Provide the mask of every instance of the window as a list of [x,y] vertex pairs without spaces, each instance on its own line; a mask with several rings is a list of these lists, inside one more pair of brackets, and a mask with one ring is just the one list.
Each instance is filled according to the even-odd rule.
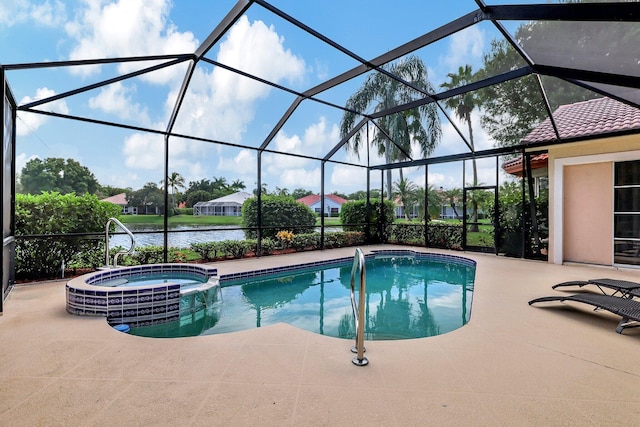
[[614,191],[614,263],[623,264],[640,265],[640,161],[615,162]]

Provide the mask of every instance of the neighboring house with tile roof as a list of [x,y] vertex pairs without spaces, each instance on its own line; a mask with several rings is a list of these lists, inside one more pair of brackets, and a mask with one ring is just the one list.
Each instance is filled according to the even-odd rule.
[[126,197],[126,193],[122,193],[103,199],[100,201],[109,202],[121,206],[122,210],[122,214],[126,215],[131,214],[137,214],[138,211],[137,207],[129,206]]
[[196,216],[200,215],[219,216],[242,216],[242,206],[245,200],[255,196],[246,192],[237,192],[232,194],[208,201],[204,202],[197,202],[193,207],[193,215]]
[[[326,194],[324,197],[324,216],[329,217],[338,217],[343,203],[347,202],[347,200],[339,196],[332,194]],[[317,214],[321,215],[321,196],[317,194],[313,194],[297,199],[297,202],[304,204]]]
[[[542,122],[520,142],[523,148],[538,151],[547,148],[547,154],[532,154],[532,171],[547,169],[549,181],[549,261],[558,264],[573,262],[606,265],[640,265],[640,165],[640,109],[609,98],[600,98],[561,106],[553,114],[557,132],[549,118]],[[503,170],[515,175],[522,176],[522,158],[504,162]],[[553,144],[560,140],[563,144]]]

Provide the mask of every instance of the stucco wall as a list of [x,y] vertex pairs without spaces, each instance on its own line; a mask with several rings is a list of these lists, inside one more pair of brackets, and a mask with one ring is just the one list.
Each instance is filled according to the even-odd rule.
[[564,261],[609,265],[613,264],[612,245],[612,162],[568,166],[564,170],[564,190],[563,194],[564,216],[563,226],[564,250]]
[[[611,265],[613,261],[611,242],[612,238],[612,168],[615,161],[640,160],[640,135],[625,136],[574,143],[549,148],[549,232],[549,262],[561,263],[568,260],[567,255],[573,258],[581,258],[574,251],[575,244],[569,242],[577,232],[572,230],[565,232],[564,227],[577,217],[573,212],[565,212],[568,206],[565,202],[564,192],[569,186],[564,183],[564,172],[573,166],[584,165],[608,165],[609,174],[606,180],[608,188],[604,189],[604,181],[593,184],[602,186],[603,197],[597,196],[602,209],[607,208],[608,221],[599,226],[599,230],[594,230],[597,234],[604,228],[608,229],[609,239],[606,244],[599,244],[600,248],[607,246],[609,254],[606,258],[595,253],[585,254],[583,259],[600,258],[601,262],[593,261],[582,261]],[[587,193],[582,196],[585,200],[594,197],[592,189],[586,189]],[[587,224],[584,232],[591,233],[595,226]],[[579,197],[579,193],[572,191],[570,197]],[[576,182],[577,177],[573,176],[569,178]],[[581,219],[576,225],[583,226]],[[584,238],[577,236],[579,242]],[[594,203],[587,202],[591,207]],[[581,173],[576,169],[575,174]],[[598,168],[592,170],[597,173]],[[597,209],[600,214],[604,212]],[[558,240],[558,233],[561,233]],[[599,173],[604,173],[602,169]],[[565,252],[569,249],[570,253]]]

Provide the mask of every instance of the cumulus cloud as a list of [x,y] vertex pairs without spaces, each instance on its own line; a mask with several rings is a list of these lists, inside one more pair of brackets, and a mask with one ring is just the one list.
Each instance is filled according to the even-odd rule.
[[122,119],[127,119],[132,118],[138,123],[142,125],[149,125],[151,121],[148,114],[147,108],[142,106],[134,101],[132,96],[136,90],[135,86],[126,86],[121,82],[116,82],[101,89],[100,93],[96,96],[89,99],[89,106],[93,109],[98,109],[107,113],[113,114]]
[[449,48],[445,56],[441,57],[441,61],[445,67],[450,72],[456,72],[460,66],[467,64],[472,64],[482,58],[486,35],[478,26],[471,26],[452,35],[449,39]]
[[[186,93],[174,131],[178,133],[237,143],[241,141],[249,123],[254,119],[256,104],[269,95],[269,87],[220,68],[207,69],[197,66]],[[268,27],[261,21],[250,22],[246,17],[242,17],[220,45],[216,60],[276,82],[295,81],[302,78],[305,70],[303,61],[283,47],[284,39],[278,35],[273,27]],[[223,171],[229,165],[235,165],[232,170],[237,173],[248,167],[254,174],[256,161],[247,161],[247,152],[243,151],[234,159],[219,164]],[[201,144],[185,144],[183,149],[172,153],[172,163],[188,159],[202,159],[203,153],[197,151]],[[144,144],[137,150],[132,142],[136,140],[129,139],[126,145],[125,154],[132,159],[132,164],[138,163],[137,159],[146,157],[148,146]],[[180,84],[174,84],[165,102],[165,114],[169,114],[172,109],[180,88]],[[126,98],[130,92],[115,90],[111,98],[105,97],[114,101]]]
[[61,26],[67,20],[65,6],[63,2],[58,0],[47,0],[36,3],[23,0],[3,0],[0,4],[0,26],[5,26],[10,27],[15,25],[27,23],[49,27]]
[[[256,104],[270,95],[271,87],[218,67],[209,71],[198,66],[191,81],[176,128],[177,132],[194,134],[205,137],[239,143],[249,123],[254,119]],[[305,62],[284,47],[284,39],[278,35],[273,26],[268,27],[261,21],[250,22],[244,15],[232,28],[220,46],[216,59],[219,62],[277,83],[285,81],[294,82],[302,79],[305,71]],[[174,99],[174,94],[167,99]]]
[[[106,4],[100,0],[85,0],[86,7],[76,15],[75,19],[67,23],[65,27],[67,35],[76,42],[70,53],[70,59],[90,59],[108,57],[121,57],[165,54],[192,53],[199,43],[191,32],[180,32],[177,27],[168,20],[171,4],[170,0],[119,0]],[[144,75],[143,79],[156,83],[165,83],[180,79],[184,71],[184,67],[172,67]],[[92,66],[73,67],[71,71],[84,76],[100,71],[100,65]],[[151,65],[146,63],[129,63],[119,65],[119,73],[125,73]]]
[[[333,146],[338,141],[339,135],[339,130],[336,124],[328,125],[325,117],[320,117],[318,121],[307,128],[301,137],[297,135],[288,136],[283,130],[277,134],[273,144],[277,152],[296,154],[319,157],[327,152],[329,147]],[[264,157],[267,172],[280,177],[282,185],[287,186],[285,181],[293,183],[297,186],[305,182],[306,177],[311,177],[310,168],[317,169],[318,161],[300,157],[293,156],[269,154]],[[319,172],[316,178],[309,178],[319,184]]]
[[[16,132],[17,136],[24,136],[36,131],[40,127],[48,121],[48,116],[25,112],[19,112],[16,124]],[[63,114],[68,114],[69,110],[65,101],[63,100],[58,100],[41,105],[36,108],[45,111],[55,112]],[[37,89],[36,94],[33,98],[28,96],[23,97],[19,103],[20,105],[29,103],[38,100],[47,98],[56,95],[54,91],[45,87]]]

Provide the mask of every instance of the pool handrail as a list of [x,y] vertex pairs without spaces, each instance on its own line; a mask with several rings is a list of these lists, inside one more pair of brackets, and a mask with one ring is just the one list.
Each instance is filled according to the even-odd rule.
[[128,254],[132,254],[134,252],[135,244],[136,244],[134,235],[129,229],[116,218],[111,217],[107,222],[105,229],[105,268],[111,268],[109,262],[109,236],[110,226],[112,222],[118,226],[130,237],[131,241],[131,245],[128,251],[118,251],[114,256],[113,268],[117,267],[117,260],[120,255]]
[[[351,274],[351,281],[350,285],[351,291],[351,302],[354,315],[356,331],[355,344],[351,349],[352,352],[357,354],[352,360],[353,364],[360,366],[364,366],[368,364],[368,360],[364,355],[365,349],[364,344],[365,306],[366,288],[366,277],[365,258],[361,248],[356,248]],[[360,272],[359,302],[356,307],[355,294],[355,275],[359,268]]]

